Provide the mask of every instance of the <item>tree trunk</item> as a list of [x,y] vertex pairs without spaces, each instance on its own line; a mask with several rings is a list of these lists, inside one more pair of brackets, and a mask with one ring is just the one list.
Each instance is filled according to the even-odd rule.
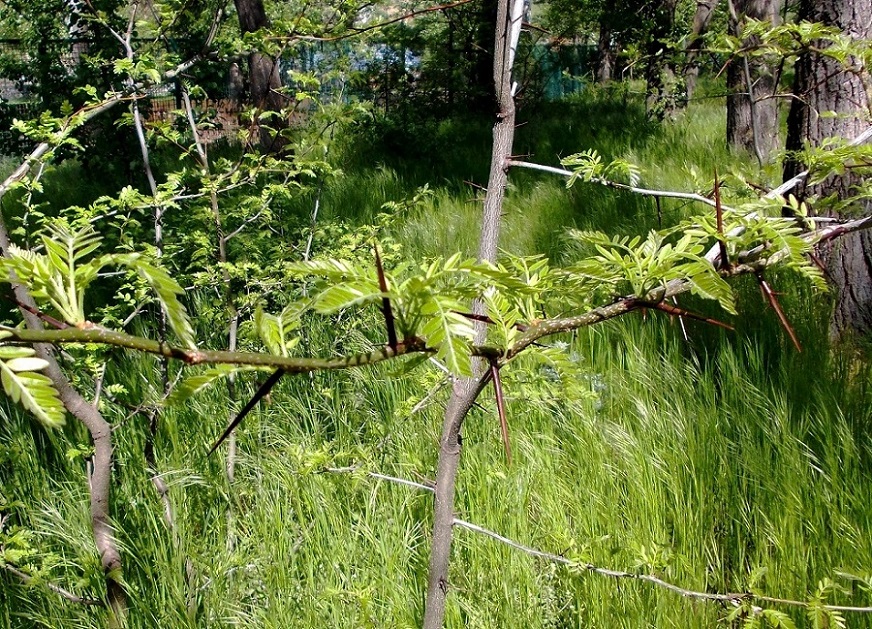
[[[286,104],[285,99],[278,90],[282,87],[277,60],[261,52],[254,51],[249,54],[249,93],[253,105],[261,111],[280,111]],[[265,12],[263,0],[234,0],[242,34],[268,28],[270,23]],[[274,131],[260,127],[260,140],[261,148],[266,151],[277,151],[284,143],[273,134],[286,126],[286,120],[273,119],[266,122]]]
[[707,31],[715,10],[720,0],[697,0],[697,7],[694,15],[691,32],[688,38],[688,44],[686,48],[685,67],[684,75],[687,98],[691,98],[695,89],[699,72],[699,66],[696,60],[701,50],[703,37]]
[[[868,96],[864,82],[866,75],[858,60],[849,61],[852,67],[846,68],[835,61],[812,50],[800,56],[795,67],[794,98],[789,112],[787,147],[789,151],[801,150],[805,142],[818,146],[824,138],[839,137],[850,139],[859,135],[868,125],[869,107]],[[867,334],[872,331],[872,233],[863,231],[848,235],[824,246],[821,252],[828,275],[835,286],[837,296],[830,329],[834,338],[853,333]],[[872,34],[872,0],[801,0],[798,19],[817,22],[836,27],[857,40],[869,39]],[[797,196],[816,195],[822,199],[833,196],[836,200],[848,198],[854,185],[860,182],[860,177],[849,172],[843,176],[833,176],[819,184],[811,186],[799,184]],[[794,159],[785,164],[785,178],[790,178],[804,167]],[[821,206],[817,210],[831,216],[838,216],[845,211]],[[865,214],[872,210],[872,203],[865,201],[861,209]],[[837,115],[819,115],[824,112],[833,112]]]
[[[56,360],[53,349],[50,345],[34,344],[35,354],[49,364],[42,372],[50,379],[66,409],[85,426],[91,436],[94,452],[91,458],[89,477],[91,528],[104,573],[107,600],[110,614],[107,625],[112,628],[124,626],[127,613],[127,598],[122,583],[122,561],[110,517],[112,466],[112,428],[97,408],[84,399],[72,386]],[[17,300],[29,308],[21,311],[27,327],[33,329],[42,329],[42,321],[30,311],[36,311],[37,305],[25,287],[17,284],[12,284],[13,292]],[[6,257],[10,242],[6,226],[0,216],[0,256]]]
[[613,75],[615,60],[615,51],[612,45],[612,31],[609,25],[601,20],[597,48],[597,62],[596,79],[598,83],[605,83],[611,80]]
[[[776,62],[773,58],[744,56],[732,59],[728,68],[727,81],[729,95],[727,99],[727,140],[730,146],[754,153],[761,164],[768,161],[773,153],[780,147],[778,135],[778,111],[777,100],[771,97],[777,91]],[[781,0],[728,0],[730,4],[730,33],[738,36],[747,17],[777,25],[781,21],[779,16]],[[752,46],[758,43],[755,39],[745,40],[744,46]]]
[[[427,596],[423,625],[425,629],[441,629],[444,619],[449,582],[448,575],[453,534],[455,486],[461,451],[461,431],[464,420],[487,381],[483,376],[486,366],[480,358],[474,361],[474,376],[456,380],[444,417],[436,479],[433,534],[429,567]],[[523,9],[523,0],[499,0],[497,8],[492,76],[498,110],[493,133],[492,156],[488,186],[484,204],[479,246],[479,260],[496,261],[501,216],[508,175],[508,161],[511,155],[515,129],[515,106],[512,89],[512,66]],[[486,331],[484,323],[477,323],[475,343],[480,344],[485,341]],[[477,314],[485,314],[481,303],[475,302],[472,309]]]
[[675,19],[677,0],[661,0],[653,15],[650,39],[646,47],[648,62],[646,70],[647,92],[646,104],[649,117],[660,119],[672,116],[683,97],[683,90],[675,70],[674,61],[666,43],[672,35]]

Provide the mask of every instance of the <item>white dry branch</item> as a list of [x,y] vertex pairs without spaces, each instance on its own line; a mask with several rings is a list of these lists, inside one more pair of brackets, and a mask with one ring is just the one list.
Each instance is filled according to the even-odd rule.
[[[695,193],[650,189],[630,185],[594,177],[591,182],[617,189],[635,193],[644,196],[682,199],[702,203],[711,207],[716,207],[716,202],[711,198]],[[575,173],[571,170],[529,162],[510,159],[506,161],[506,167],[517,167],[530,169],[553,174],[568,178],[572,177]],[[763,199],[774,199],[783,196],[792,190],[810,175],[810,170],[804,170],[764,195]],[[865,143],[872,137],[872,125],[865,131],[848,142],[847,147],[855,147]],[[723,209],[728,210],[733,209],[721,204]]]
[[[806,608],[813,607],[834,612],[847,612],[865,614],[872,614],[872,606],[860,606],[832,605],[763,595],[750,592],[728,593],[721,593],[695,590],[683,587],[651,574],[629,572],[600,566],[589,562],[580,562],[561,555],[541,550],[514,540],[492,530],[468,521],[454,517],[454,526],[459,527],[484,536],[529,555],[578,570],[616,579],[634,580],[648,583],[690,599],[703,601],[727,603],[736,606],[751,601]],[[402,478],[370,471],[364,471],[358,465],[339,468],[325,468],[327,472],[339,474],[359,473],[368,477],[432,493],[436,492],[433,486]],[[763,610],[759,607],[752,607],[755,613]]]

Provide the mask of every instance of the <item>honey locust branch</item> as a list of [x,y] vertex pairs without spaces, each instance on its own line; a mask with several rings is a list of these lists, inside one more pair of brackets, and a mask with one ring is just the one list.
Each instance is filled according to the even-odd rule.
[[[6,342],[62,344],[89,343],[115,346],[178,360],[190,365],[228,364],[279,369],[287,373],[304,373],[325,370],[336,370],[368,365],[415,353],[435,353],[436,349],[428,347],[423,339],[413,337],[397,344],[396,349],[386,346],[364,353],[326,358],[308,358],[286,357],[264,353],[192,349],[112,330],[87,322],[76,327],[72,326],[62,329],[28,329],[0,326],[0,330],[9,334]],[[501,367],[537,341],[548,336],[572,331],[608,320],[690,291],[693,285],[688,280],[676,279],[654,288],[642,296],[630,295],[580,314],[544,320],[530,325],[507,351],[492,346],[478,345],[472,348],[472,355],[497,360]],[[757,273],[777,264],[790,254],[785,248],[765,258],[759,257],[763,251],[755,250],[738,254],[739,263],[719,272],[724,278]],[[809,232],[803,237],[813,244],[872,227],[872,215]]]
[[[693,285],[687,280],[676,279],[653,289],[643,296],[629,296],[621,298],[608,305],[595,308],[585,313],[567,317],[545,320],[530,326],[507,352],[501,363],[507,362],[535,342],[544,337],[559,333],[569,332],[620,316],[626,313],[690,291]],[[743,262],[728,269],[718,271],[722,276],[729,277],[759,272],[778,263],[790,254],[785,248],[775,252],[767,258],[756,257],[763,252],[756,249],[752,252],[741,253],[738,257]],[[822,242],[853,232],[872,228],[872,216],[870,216],[806,233],[805,238],[812,243]]]
[[178,360],[190,365],[228,364],[279,369],[287,373],[303,373],[326,370],[334,370],[373,364],[407,354],[432,351],[421,340],[413,339],[397,344],[397,348],[383,347],[370,352],[330,358],[295,358],[262,353],[191,349],[117,331],[87,323],[79,327],[69,327],[62,330],[39,330],[23,329],[0,326],[0,330],[10,333],[7,340],[29,343],[46,343],[56,345],[79,343],[90,343],[115,346]]

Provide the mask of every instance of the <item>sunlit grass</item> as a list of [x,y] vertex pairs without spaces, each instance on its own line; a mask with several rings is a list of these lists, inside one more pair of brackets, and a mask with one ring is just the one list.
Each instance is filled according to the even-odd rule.
[[[490,390],[466,422],[456,515],[534,547],[605,567],[652,572],[689,589],[739,593],[753,587],[771,595],[808,600],[822,578],[872,574],[872,433],[870,369],[828,350],[822,302],[785,273],[773,277],[805,346],[796,354],[750,282],[742,288],[736,334],[687,323],[690,342],[683,341],[679,326],[655,313],[635,315],[566,338],[588,394],[575,399],[538,400],[507,390],[514,461],[507,465]],[[238,429],[239,456],[233,484],[224,476],[224,447],[208,459],[205,454],[229,417],[226,387],[216,386],[178,408],[165,409],[156,445],[158,470],[171,488],[175,530],[169,531],[142,455],[147,425],[145,415],[112,410],[116,458],[113,517],[124,556],[133,627],[411,627],[421,625],[433,500],[429,493],[366,477],[370,470],[427,483],[434,473],[445,386],[421,412],[409,413],[443,377],[429,365],[399,377],[397,365],[384,364],[365,370],[287,377]],[[452,560],[448,627],[712,627],[727,613],[720,605],[692,602],[644,583],[623,582],[551,565],[460,528]],[[100,567],[91,539],[85,475],[87,436],[77,425],[51,435],[4,403],[0,434],[1,512],[13,514],[7,525],[34,530],[32,568],[78,593],[101,595]],[[427,181],[434,193],[383,227],[410,258],[476,251],[481,191],[461,180],[484,184],[468,150],[451,151],[466,138],[459,124],[439,135],[445,152],[431,162],[402,166],[384,158],[356,166],[321,192],[322,220],[364,225],[376,219],[384,203],[409,198]],[[530,160],[555,165],[560,157],[592,146],[608,157],[630,156],[643,166],[643,184],[690,191],[690,168],[705,178],[742,161],[720,145],[722,115],[716,105],[697,106],[673,127],[649,126],[637,104],[582,98],[564,110],[540,110],[521,131],[517,152],[531,153]],[[543,252],[558,260],[574,255],[562,238],[567,226],[638,232],[658,225],[655,203],[588,184],[572,189],[540,173],[512,173],[501,245],[516,253]],[[102,627],[104,613],[69,604],[39,585],[27,587],[0,571],[0,626]],[[109,383],[123,384],[133,400],[154,394],[159,375],[153,359],[126,355],[114,358]],[[330,347],[336,332],[325,325],[308,330],[311,347]],[[833,602],[869,605],[870,594],[842,578],[851,591]],[[665,225],[688,209],[670,201],[661,208]],[[251,377],[237,384],[245,396],[255,389]],[[849,627],[872,627],[865,617],[851,617]],[[301,217],[311,212],[311,197],[298,202]],[[477,148],[488,130],[473,129]],[[791,616],[803,627],[804,615],[794,609]],[[331,474],[329,467],[355,469]]]

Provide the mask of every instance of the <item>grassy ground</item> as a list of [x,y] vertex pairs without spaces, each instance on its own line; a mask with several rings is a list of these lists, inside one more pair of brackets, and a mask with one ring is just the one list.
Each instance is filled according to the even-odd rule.
[[[870,368],[827,349],[822,301],[786,275],[775,279],[806,348],[797,355],[750,286],[743,288],[736,334],[725,334],[688,322],[690,342],[684,341],[676,324],[652,315],[613,322],[565,339],[579,370],[574,386],[559,388],[548,370],[526,362],[507,375],[508,409],[515,458],[510,467],[505,461],[493,402],[486,397],[466,424],[457,515],[532,546],[611,568],[657,573],[689,589],[732,592],[754,588],[776,597],[813,598],[822,579],[835,578],[846,589],[827,600],[868,606],[871,596],[846,575],[872,575],[872,436]],[[177,531],[168,533],[141,457],[146,420],[117,413],[114,516],[125,559],[133,627],[412,627],[420,625],[428,559],[431,497],[425,492],[368,478],[366,470],[422,481],[433,475],[445,388],[414,415],[411,411],[441,379],[439,372],[422,369],[397,377],[395,365],[285,380],[267,403],[242,426],[236,480],[228,487],[220,458],[204,456],[226,418],[227,398],[220,386],[167,413],[157,447],[159,466],[171,488]],[[453,557],[448,627],[712,627],[730,611],[716,604],[695,603],[645,583],[623,582],[555,566],[459,528]],[[322,191],[322,221],[357,225],[374,220],[384,202],[406,198],[426,182],[434,194],[394,218],[385,229],[412,258],[475,248],[479,190],[461,182],[486,183],[488,127],[444,122],[405,155],[371,145],[346,152],[345,177]],[[90,536],[83,458],[75,450],[86,445],[85,433],[74,427],[48,435],[4,402],[0,427],[1,510],[32,533],[33,563],[76,592],[100,593],[99,565]],[[694,107],[673,126],[648,125],[637,103],[588,96],[528,113],[515,150],[543,164],[592,146],[608,157],[630,156],[643,166],[643,183],[659,188],[692,189],[692,167],[704,177],[742,162],[721,147],[722,112],[716,103]],[[573,255],[561,235],[570,225],[636,233],[673,220],[687,208],[666,201],[659,217],[654,203],[588,185],[571,188],[537,174],[513,172],[501,246],[518,253],[545,252],[557,261]],[[67,603],[38,584],[25,588],[12,575],[0,574],[0,626],[95,627],[106,622],[99,612]],[[111,378],[135,393],[157,378],[153,361],[125,355]],[[311,344],[328,343],[336,332],[325,325],[309,330]],[[801,611],[785,609],[799,626],[814,626]],[[357,473],[329,473],[327,467],[359,466]],[[866,618],[854,616],[849,627],[872,626]],[[301,199],[298,212],[305,217],[312,199]],[[367,340],[353,335],[346,343],[365,345]]]

